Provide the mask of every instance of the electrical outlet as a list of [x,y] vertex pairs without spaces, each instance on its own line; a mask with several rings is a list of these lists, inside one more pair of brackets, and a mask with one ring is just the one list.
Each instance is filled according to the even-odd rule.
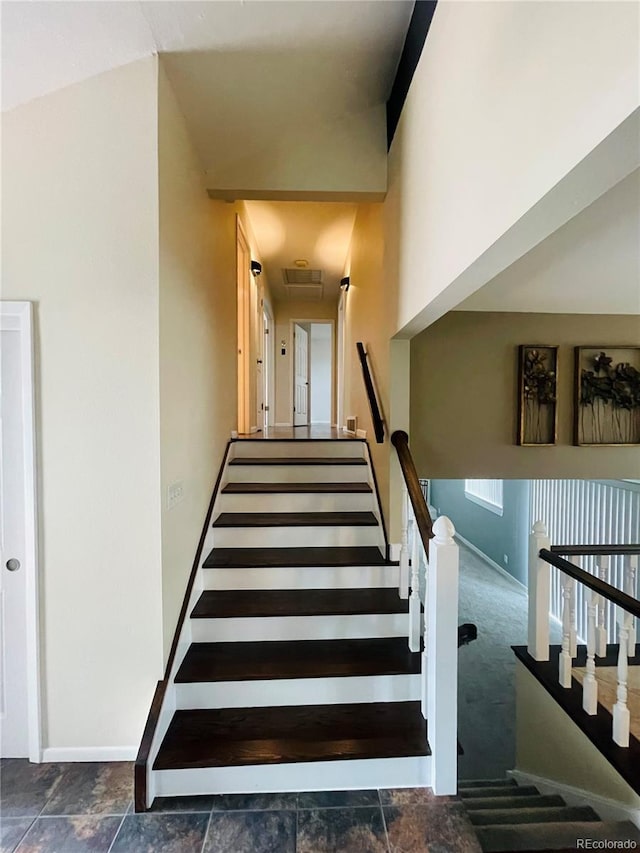
[[509,559],[507,554],[504,554],[503,557],[503,561],[505,565],[508,565],[508,561]]
[[183,481],[177,481],[168,486],[167,491],[167,509],[170,510],[184,499],[184,486]]

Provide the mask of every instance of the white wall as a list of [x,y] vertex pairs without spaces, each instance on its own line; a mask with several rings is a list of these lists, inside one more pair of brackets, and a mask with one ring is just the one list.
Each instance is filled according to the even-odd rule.
[[310,370],[311,424],[331,424],[332,396],[332,325],[328,323],[323,324],[314,323],[310,324]]
[[[159,77],[159,221],[160,235],[159,302],[160,318],[160,400],[163,642],[165,661],[175,630],[198,540],[216,477],[230,433],[236,425],[236,335],[235,206],[209,199],[203,184],[203,170],[190,141],[183,116],[161,62]],[[177,482],[183,483],[184,500],[167,509],[167,487]]]
[[[462,283],[455,294],[459,302],[544,237],[546,224],[552,231],[594,198],[582,199],[579,190],[550,198],[545,217],[523,236],[518,252],[512,244],[497,253],[494,246],[519,222],[542,199],[639,106],[640,98],[638,33],[640,10],[639,4],[622,2],[482,2],[467,0],[443,0],[437,6],[427,41],[413,80],[390,153],[387,205],[394,212],[386,236],[387,250],[395,255],[394,278],[387,286],[399,285],[397,329],[413,335],[457,303],[443,303],[439,310],[420,314],[492,247],[491,263],[475,281]],[[617,157],[609,158],[602,165],[613,183],[625,175],[614,175]],[[629,143],[637,160],[637,135],[629,134]]]
[[36,314],[40,525],[40,580],[42,619],[44,744],[54,748],[135,747],[138,743],[155,683],[162,673],[161,639],[158,307],[157,61],[150,57],[44,97],[4,114],[2,158],[3,194],[2,298],[34,301]]

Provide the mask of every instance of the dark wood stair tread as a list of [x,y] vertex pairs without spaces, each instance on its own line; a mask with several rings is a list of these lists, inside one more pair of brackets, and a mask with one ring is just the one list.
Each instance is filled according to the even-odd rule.
[[240,590],[205,590],[196,604],[191,614],[191,618],[227,618],[344,615],[381,614],[399,614],[408,612],[408,600],[399,599],[397,588],[359,588],[355,589]]
[[239,457],[232,459],[229,463],[230,466],[246,465],[284,465],[288,466],[303,465],[338,465],[342,466],[363,465],[367,465],[367,461],[362,457],[325,457]]
[[228,483],[221,491],[226,494],[262,494],[285,493],[372,493],[372,488],[368,483],[362,482],[352,483]]
[[409,652],[407,638],[391,638],[290,641],[274,641],[258,643],[193,643],[189,648],[175,678],[176,683],[183,683],[358,676],[420,674],[420,653]]
[[311,527],[378,526],[378,522],[374,514],[368,511],[358,512],[284,512],[266,513],[262,512],[246,513],[233,513],[225,512],[218,515],[212,525],[217,528],[258,527]]
[[348,547],[270,548],[213,548],[202,566],[206,568],[237,568],[306,567],[332,567],[398,565],[385,559],[379,549],[374,546],[354,546]]
[[429,755],[425,721],[421,713],[419,701],[418,702],[374,703],[177,711],[170,724],[154,764],[154,770],[179,769],[320,761]]

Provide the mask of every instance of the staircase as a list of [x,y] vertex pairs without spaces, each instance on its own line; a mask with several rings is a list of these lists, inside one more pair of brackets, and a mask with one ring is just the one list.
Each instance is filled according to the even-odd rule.
[[[640,832],[634,824],[628,821],[603,821],[590,806],[569,806],[559,795],[543,795],[535,786],[519,786],[511,779],[460,782],[459,795],[478,836],[483,852],[494,853],[501,851],[551,851],[579,849],[577,839],[590,839],[597,842],[631,841],[636,843],[627,846],[633,848],[640,844]],[[604,848],[603,844],[593,844],[591,849]]]
[[136,810],[149,809],[154,797],[218,793],[416,786],[430,785],[430,751],[421,706],[420,654],[408,651],[408,601],[399,597],[399,567],[387,559],[387,544],[367,443],[361,440],[248,440],[231,441],[210,512],[166,680],[159,684],[136,766]]

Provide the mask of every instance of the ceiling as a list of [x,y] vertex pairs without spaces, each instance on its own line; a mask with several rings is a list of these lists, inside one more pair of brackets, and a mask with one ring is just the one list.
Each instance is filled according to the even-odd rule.
[[[349,188],[349,175],[355,172],[354,186],[364,191],[384,191],[384,170],[374,178],[367,174],[386,169],[386,138],[384,106],[389,96],[414,4],[411,0],[234,0],[138,2],[74,2],[2,2],[2,108],[6,110],[56,90],[155,53],[161,54],[204,168],[209,190],[247,190],[269,184],[269,174],[280,176],[284,189],[291,171],[310,177],[310,189],[321,185],[336,162],[337,183]],[[295,150],[300,163],[289,163]],[[236,197],[279,197],[269,194]],[[314,182],[312,173],[322,172]]]
[[356,205],[348,203],[285,202],[247,201],[245,205],[258,247],[273,299],[277,302],[291,298],[318,298],[317,287],[306,285],[292,292],[284,284],[283,269],[296,269],[295,260],[304,260],[308,262],[307,270],[320,270],[322,289],[321,299],[325,301],[336,301],[339,291],[339,283],[345,272],[345,265],[348,255],[356,212]]
[[640,314],[640,170],[636,170],[509,267],[457,306],[455,310],[595,314]]

